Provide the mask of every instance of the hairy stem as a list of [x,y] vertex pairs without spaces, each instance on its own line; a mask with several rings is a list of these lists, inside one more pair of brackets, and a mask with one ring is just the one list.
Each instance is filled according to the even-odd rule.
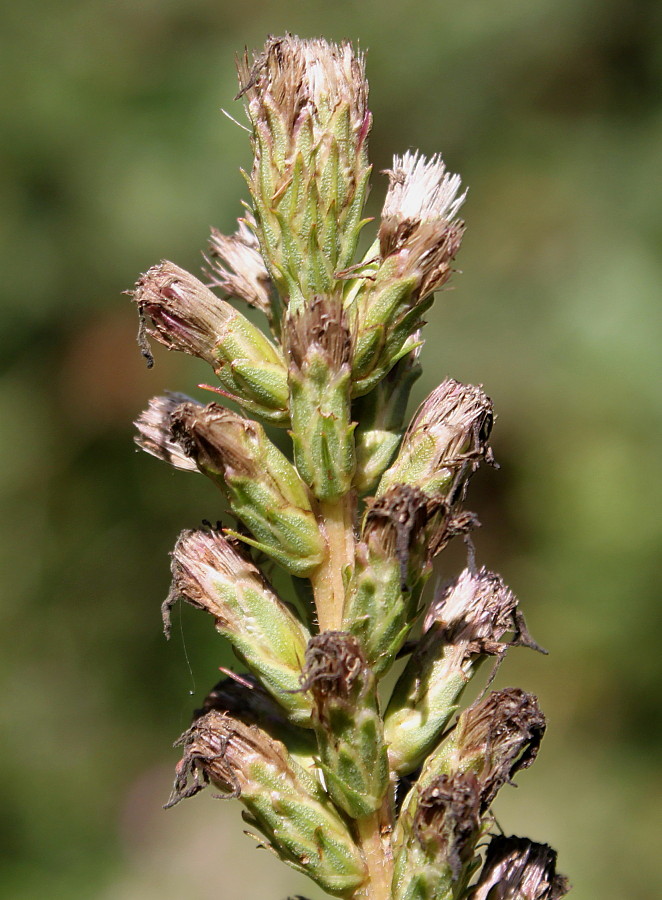
[[389,838],[382,835],[382,827],[384,823],[382,811],[377,811],[371,815],[357,819],[356,823],[359,843],[367,866],[368,877],[365,883],[355,896],[355,900],[390,900],[393,871],[393,863]]
[[354,564],[354,517],[355,499],[353,494],[348,494],[335,502],[319,502],[318,519],[324,531],[327,545],[327,554],[325,559],[311,577],[320,631],[340,630],[342,626],[345,593],[343,573]]

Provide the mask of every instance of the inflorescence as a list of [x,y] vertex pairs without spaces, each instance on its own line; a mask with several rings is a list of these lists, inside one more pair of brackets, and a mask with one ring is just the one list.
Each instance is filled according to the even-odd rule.
[[[178,744],[184,749],[168,807],[212,784],[225,797],[239,799],[251,826],[280,858],[336,897],[370,900],[558,900],[569,890],[550,846],[495,833],[491,806],[499,789],[534,761],[546,726],[537,698],[517,688],[486,692],[462,711],[463,693],[484,663],[497,665],[514,644],[536,646],[526,631],[517,599],[498,574],[476,566],[471,552],[465,571],[427,596],[435,558],[453,538],[470,534],[477,518],[463,506],[471,476],[491,455],[492,402],[481,388],[447,379],[425,399],[407,428],[404,414],[412,385],[420,373],[423,317],[451,276],[465,226],[458,214],[467,193],[439,156],[395,156],[376,237],[360,259],[356,259],[370,174],[367,145],[371,123],[363,56],[350,47],[289,36],[269,39],[262,52],[238,60],[239,83],[252,133],[253,166],[245,175],[251,199],[232,236],[212,230],[203,282],[171,262],[163,261],[140,277],[133,294],[140,316],[140,346],[151,365],[150,339],[207,361],[218,378],[217,393],[237,405],[240,412],[175,393],[153,398],[137,422],[139,447],[179,469],[204,474],[221,490],[236,525],[183,531],[172,554],[173,587],[162,608],[167,632],[171,606],[180,599],[208,612],[248,673],[216,684]],[[293,604],[279,596],[263,572],[265,561],[291,576]],[[263,330],[215,291],[260,311],[268,328]],[[288,429],[292,453],[283,453],[270,438],[269,428]],[[382,680],[399,657],[407,661],[389,694]]]

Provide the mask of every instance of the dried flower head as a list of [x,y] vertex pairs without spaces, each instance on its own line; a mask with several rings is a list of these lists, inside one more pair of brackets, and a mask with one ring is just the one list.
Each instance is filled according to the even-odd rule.
[[211,783],[219,789],[223,798],[240,798],[247,809],[250,822],[263,833],[276,853],[292,866],[310,877],[330,893],[343,895],[357,889],[365,879],[365,866],[345,824],[327,801],[318,784],[291,758],[283,744],[274,740],[258,727],[247,725],[229,715],[212,710],[194,722],[177,743],[185,748],[178,768],[168,807],[195,795]]
[[171,414],[171,427],[173,436],[203,471],[220,475],[228,481],[235,476],[258,479],[273,489],[282,493],[287,502],[298,505],[305,509],[310,508],[306,492],[292,466],[268,439],[262,426],[215,403],[205,405],[185,403],[178,406]]
[[330,377],[344,368],[348,371],[348,366],[351,360],[352,342],[341,297],[320,295],[314,297],[306,308],[297,312],[292,312],[287,316],[284,338],[284,348],[288,361],[300,373],[312,355],[322,355]]
[[444,860],[451,869],[453,879],[457,880],[465,863],[472,853],[474,843],[480,829],[480,788],[473,774],[459,774],[453,776],[441,775],[424,788],[418,798],[414,815],[413,830],[416,839],[427,852]]
[[525,838],[498,836],[492,837],[488,847],[483,868],[479,880],[470,894],[470,900],[559,900],[567,894],[570,888],[566,877],[556,873],[556,852],[548,845],[535,843]]
[[453,581],[443,586],[436,594],[427,612],[423,626],[425,633],[435,625],[442,631],[446,642],[455,646],[464,646],[464,653],[498,655],[506,648],[501,639],[506,632],[517,632],[517,623],[515,617],[517,598],[505,584],[501,576],[482,567],[478,572],[467,568]]
[[379,497],[395,483],[415,484],[431,496],[440,495],[451,505],[461,499],[468,479],[482,459],[491,460],[488,443],[493,421],[493,407],[491,401],[479,386],[465,385],[448,378],[426,398],[406,432],[400,452],[394,463],[384,474],[377,493]]
[[167,462],[176,468],[189,471],[199,471],[196,462],[188,456],[178,441],[173,438],[171,427],[171,415],[175,409],[185,403],[190,403],[195,405],[195,401],[183,394],[175,393],[169,393],[163,396],[157,396],[151,399],[148,406],[134,423],[138,432],[134,439],[137,445],[148,453],[163,461]]
[[308,492],[296,469],[268,438],[261,425],[212,403],[204,407],[186,403],[174,410],[171,417],[173,436],[202,471],[221,487],[228,498],[232,511],[251,532],[254,538],[236,534],[244,541],[271,556],[293,574],[305,576],[322,563],[324,548],[318,525],[312,512]]
[[481,785],[482,809],[488,808],[502,785],[510,782],[518,771],[529,767],[535,761],[546,727],[546,721],[535,696],[517,688],[506,688],[489,694],[469,708],[460,716],[453,740],[453,764],[459,771],[475,771]]
[[350,367],[352,344],[341,297],[337,295],[318,295],[304,308],[299,310],[289,309],[283,329],[284,352],[289,364],[290,412],[295,464],[316,498],[323,501],[333,501],[345,495],[351,488],[355,467],[354,425],[351,420],[351,372]]
[[314,759],[317,749],[313,731],[307,727],[303,728],[294,724],[293,718],[264,688],[260,680],[255,675],[247,674],[238,675],[233,673],[231,677],[222,678],[207,695],[200,708],[194,711],[193,720],[198,719],[213,710],[222,713],[227,713],[247,725],[258,726],[272,738],[284,744],[295,761],[309,771],[313,771],[315,767]]
[[169,349],[182,351],[206,360],[214,367],[217,363],[216,350],[221,337],[237,314],[233,307],[218,298],[201,282],[187,271],[167,260],[150,269],[138,280],[134,293],[134,299],[141,315],[152,321],[150,325],[146,323],[147,333]]
[[182,532],[172,554],[173,581],[170,593],[163,605],[164,630],[169,634],[171,606],[180,598],[213,616],[218,631],[228,638],[239,658],[254,672],[259,675],[264,685],[293,721],[304,726],[310,723],[310,701],[297,690],[309,634],[292,610],[279,599],[243,548],[216,531],[200,529]]
[[362,211],[368,185],[367,138],[370,126],[363,56],[356,54],[348,43],[337,45],[321,40],[305,40],[289,35],[268,40],[264,50],[250,61],[247,52],[238,63],[240,88],[253,129],[254,163],[248,182],[252,197],[258,238],[270,273],[283,301],[299,308],[306,305],[311,293],[331,293],[336,283],[336,274],[351,264],[362,223]]
[[360,692],[365,688],[364,681],[367,664],[361,645],[355,637],[344,632],[327,631],[311,638],[306,651],[306,662],[303,680],[303,689],[311,692],[315,700],[320,716],[323,716],[326,703],[329,698],[349,703],[355,700],[354,694],[357,688]]
[[133,297],[138,306],[141,322],[139,341],[145,355],[151,357],[145,334],[154,338],[171,350],[178,350],[201,358],[210,364],[225,389],[226,394],[248,410],[278,425],[286,425],[288,418],[288,400],[287,373],[279,350],[261,331],[227,302],[218,298],[194,276],[170,262],[165,261],[149,270],[138,282]]
[[498,576],[483,569],[478,574],[466,569],[459,578],[445,588],[433,603],[424,623],[424,631],[396,685],[385,715],[385,732],[392,769],[403,775],[414,771],[434,748],[456,712],[462,693],[483,662],[490,654],[502,658],[509,645],[500,641],[506,631],[517,631],[515,612],[517,600]]
[[362,54],[356,54],[350,43],[334,44],[321,39],[304,40],[289,34],[283,37],[269,39],[263,50],[249,61],[247,52],[238,63],[238,68],[241,88],[240,95],[246,98],[248,111],[252,121],[272,126],[270,121],[274,108],[282,119],[282,126],[286,134],[294,136],[304,120],[310,120],[315,141],[322,140],[328,134],[332,117],[341,107],[347,110],[350,118],[350,128],[356,139],[364,139],[370,116],[367,106],[368,85],[365,76],[365,61]]
[[410,590],[420,578],[437,548],[436,536],[442,533],[447,510],[445,504],[438,498],[431,498],[417,487],[406,484],[396,484],[377,499],[368,500],[362,535],[364,541],[371,551],[381,556],[397,559],[400,569],[402,590]]
[[259,249],[259,245],[254,233],[245,220],[239,220],[237,231],[228,237],[213,227],[209,243],[210,268],[211,286],[219,288],[231,296],[240,299],[264,313],[268,318],[272,319],[272,292],[270,279]]
[[320,762],[329,791],[335,802],[353,819],[371,814],[381,807],[389,782],[388,761],[377,695],[377,681],[358,640],[350,634],[338,631],[326,631],[311,638],[307,650],[302,685],[313,697],[313,723],[318,735]]
[[246,441],[249,446],[258,442],[259,426],[213,402],[206,405],[182,403],[171,412],[171,432],[173,436],[202,470],[223,476],[236,473],[254,477],[257,473],[256,453],[247,453],[243,446]]

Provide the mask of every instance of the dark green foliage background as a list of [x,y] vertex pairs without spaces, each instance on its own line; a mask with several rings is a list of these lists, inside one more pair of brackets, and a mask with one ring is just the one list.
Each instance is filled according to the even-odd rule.
[[[0,893],[13,900],[43,897],[72,900],[283,899],[289,891],[321,896],[242,837],[237,808],[204,797],[162,813],[177,753],[168,747],[228,657],[204,616],[184,609],[168,645],[160,634],[159,605],[168,587],[168,553],[180,528],[219,516],[218,500],[201,478],[173,472],[133,450],[131,422],[151,395],[167,387],[191,392],[208,374],[193,361],[158,352],[155,369],[147,373],[135,345],[136,316],[122,293],[142,271],[165,256],[197,272],[209,224],[230,230],[246,193],[238,168],[251,162],[245,134],[218,112],[222,105],[240,119],[232,54],[282,31],[358,40],[369,51],[375,172],[387,167],[393,152],[438,150],[471,188],[465,211],[469,227],[454,288],[439,298],[426,329],[425,374],[417,399],[447,375],[485,385],[499,412],[493,443],[502,470],[480,473],[469,495],[485,526],[477,537],[479,558],[498,568],[521,597],[533,634],[552,654],[512,653],[497,681],[537,692],[551,724],[538,763],[496,803],[503,829],[556,845],[579,900],[648,900],[659,886],[660,750],[660,411],[659,395],[662,90],[662,6],[628,0],[423,0],[409,7],[389,0],[227,3],[223,0],[28,0],[5,9],[0,87],[2,115],[2,374],[0,401],[4,454],[0,472],[3,584],[2,812]],[[375,176],[370,211],[378,213],[386,178]]]

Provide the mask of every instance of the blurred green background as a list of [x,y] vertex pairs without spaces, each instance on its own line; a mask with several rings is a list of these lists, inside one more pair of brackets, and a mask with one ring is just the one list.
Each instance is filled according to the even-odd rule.
[[[3,595],[2,812],[0,895],[10,898],[98,898],[102,900],[280,900],[299,891],[316,900],[321,894],[242,836],[238,807],[203,796],[164,813],[177,752],[169,747],[228,658],[205,616],[183,609],[169,645],[161,634],[159,605],[168,588],[168,552],[181,528],[218,515],[218,499],[201,479],[172,471],[133,449],[131,423],[151,395],[167,388],[192,392],[207,373],[192,360],[161,352],[148,373],[135,346],[136,315],[122,291],[163,256],[197,272],[210,224],[230,231],[246,192],[238,168],[251,164],[246,135],[218,112],[222,106],[239,118],[233,53],[283,31],[357,41],[368,51],[375,173],[410,146],[443,156],[471,188],[464,212],[469,226],[453,291],[441,296],[430,317],[418,400],[446,375],[485,385],[499,410],[493,445],[502,469],[479,474],[469,496],[484,525],[476,537],[480,559],[499,569],[520,596],[533,633],[552,655],[512,652],[498,679],[537,692],[551,724],[538,761],[495,805],[504,830],[554,844],[579,900],[647,900],[659,895],[662,776],[660,768],[660,505],[659,298],[662,279],[662,4],[626,0],[421,0],[408,6],[388,0],[229,3],[224,0],[28,0],[4,9],[0,69],[3,165],[1,179],[3,370],[0,386]],[[387,179],[375,174],[370,212],[378,213]]]

